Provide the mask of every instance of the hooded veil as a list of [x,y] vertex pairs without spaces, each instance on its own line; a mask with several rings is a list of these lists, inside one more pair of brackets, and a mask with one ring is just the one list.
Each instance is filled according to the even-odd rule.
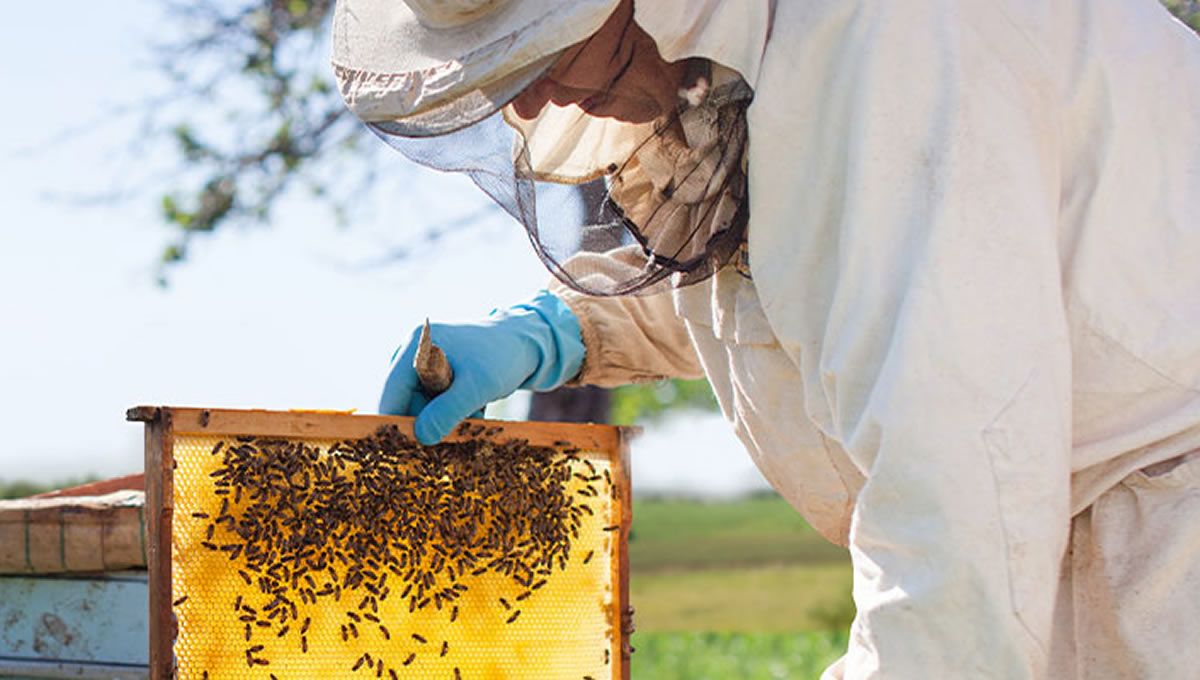
[[[658,98],[669,101],[652,117],[629,119],[597,113],[588,103],[607,100],[617,89],[629,61],[618,64],[614,80],[584,78],[588,91],[575,92],[568,102],[548,95],[536,110],[514,105],[514,100],[552,80],[576,85],[564,64],[588,49],[589,37],[554,53],[499,64],[493,48],[476,50],[456,63],[391,80],[410,102],[434,102],[399,114],[386,97],[347,96],[347,102],[383,140],[416,162],[439,170],[465,173],[524,227],[539,258],[565,285],[590,295],[620,295],[650,292],[697,283],[729,264],[748,274],[745,244],[748,218],[746,113],[769,25],[770,1],[656,0],[616,4],[599,33],[618,31],[622,42],[648,36],[666,68],[683,76]],[[576,185],[595,181],[606,197],[601,206],[574,220],[561,214],[539,216],[538,197],[550,183]],[[534,20],[501,39],[506,46],[537,43],[545,24]],[[349,66],[340,63],[335,47],[335,66],[346,95]],[[610,62],[625,58],[628,45],[616,45]]]

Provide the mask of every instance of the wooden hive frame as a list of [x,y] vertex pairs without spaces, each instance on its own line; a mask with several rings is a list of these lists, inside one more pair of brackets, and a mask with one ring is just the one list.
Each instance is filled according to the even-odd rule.
[[[407,436],[413,436],[413,418],[316,411],[279,411],[140,406],[128,410],[126,420],[145,423],[145,468],[147,537],[147,564],[149,588],[149,663],[151,680],[166,680],[175,676],[173,647],[177,632],[172,606],[172,549],[174,437],[182,435],[250,436],[268,438],[294,438],[336,440],[364,438],[387,426],[394,426]],[[619,495],[619,525],[612,579],[615,585],[611,616],[614,640],[613,677],[630,680],[629,635],[632,631],[632,611],[629,606],[629,567],[627,545],[632,520],[629,440],[637,430],[607,425],[500,421],[468,421],[487,425],[490,435],[483,438],[497,441],[526,440],[530,445],[561,448],[564,441],[582,450],[606,454],[612,463],[613,483]],[[454,433],[445,441],[462,441],[470,437]]]

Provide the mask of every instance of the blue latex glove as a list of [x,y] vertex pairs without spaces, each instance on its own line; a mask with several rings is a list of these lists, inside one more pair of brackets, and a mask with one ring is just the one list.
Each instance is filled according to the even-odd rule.
[[502,311],[495,311],[483,321],[466,324],[431,324],[431,338],[445,353],[453,371],[453,383],[447,391],[429,401],[422,393],[413,364],[421,328],[415,329],[406,345],[396,351],[378,410],[384,414],[416,416],[415,435],[422,444],[432,444],[441,440],[464,419],[480,412],[489,402],[503,398],[520,389],[549,391],[561,386],[577,374],[582,364],[584,352],[579,322],[569,307],[553,294],[542,290],[531,300]]

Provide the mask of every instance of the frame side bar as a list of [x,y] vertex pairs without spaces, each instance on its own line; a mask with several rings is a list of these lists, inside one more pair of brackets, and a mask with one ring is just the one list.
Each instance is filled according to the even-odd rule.
[[176,628],[170,604],[172,600],[171,566],[173,503],[172,451],[173,447],[172,416],[169,409],[157,409],[153,419],[146,421],[145,448],[146,515],[148,526],[147,568],[149,597],[149,668],[151,680],[168,680],[174,677],[174,661],[173,650]]
[[629,546],[628,540],[632,529],[632,506],[633,502],[631,473],[630,442],[641,430],[634,428],[617,428],[617,447],[613,452],[613,460],[615,464],[616,482],[619,495],[617,504],[620,514],[618,570],[617,575],[619,611],[615,612],[615,620],[619,621],[618,642],[619,676],[621,680],[631,680],[631,657],[632,651],[631,636],[634,630],[634,611],[630,601],[630,567],[628,550]]

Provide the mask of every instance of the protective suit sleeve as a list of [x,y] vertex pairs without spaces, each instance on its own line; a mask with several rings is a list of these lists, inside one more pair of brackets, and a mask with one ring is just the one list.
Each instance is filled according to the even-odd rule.
[[[555,280],[548,285],[550,292],[562,299],[574,313],[580,324],[585,352],[582,368],[569,385],[594,385],[606,387],[671,378],[696,379],[704,375],[684,323],[676,314],[671,291],[632,296],[600,297],[582,294]],[[591,271],[590,277],[605,276],[604,272],[635,265],[621,260],[621,250],[603,255],[584,253],[574,256],[566,265],[572,269]]]
[[1008,10],[1022,3],[981,3],[947,0],[883,3],[817,1],[780,4],[751,115],[751,254],[756,282],[772,327],[804,377],[807,415],[843,447],[867,479],[854,507],[849,536],[857,613],[847,654],[825,678],[1044,678],[1060,563],[1069,529],[1071,363],[1057,244],[1059,204],[1058,119],[1044,55]]

